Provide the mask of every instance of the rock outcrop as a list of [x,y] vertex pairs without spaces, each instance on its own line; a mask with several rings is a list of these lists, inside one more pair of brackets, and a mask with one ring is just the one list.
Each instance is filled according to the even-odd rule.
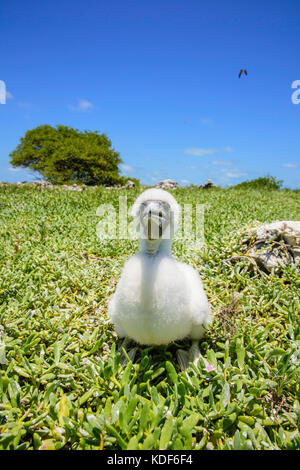
[[208,189],[212,187],[217,187],[213,182],[212,180],[208,179],[204,184],[199,186],[199,189]]
[[124,187],[128,189],[133,188],[135,187],[135,183],[133,181],[129,180],[126,182],[126,185]]
[[254,259],[258,265],[270,272],[273,268],[277,269],[283,266],[300,264],[300,221],[279,221],[260,226],[250,233],[246,240],[251,243],[250,247],[247,251],[247,255]]
[[169,179],[165,179],[167,180],[163,180],[156,184],[155,188],[168,189],[175,189],[180,186],[179,185],[176,181]]

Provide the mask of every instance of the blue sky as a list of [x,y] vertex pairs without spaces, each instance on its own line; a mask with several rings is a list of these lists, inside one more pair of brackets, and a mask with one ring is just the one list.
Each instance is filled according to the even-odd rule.
[[[161,179],[172,178],[183,184],[202,184],[209,178],[223,187],[270,173],[284,181],[284,187],[300,188],[300,105],[292,102],[292,83],[300,78],[299,46],[300,42],[300,0],[229,1],[160,0],[60,1],[0,1],[0,80],[5,81],[7,92],[6,104],[0,104],[0,181],[32,180],[36,177],[28,171],[11,169],[9,162],[9,154],[27,130],[42,124],[62,124],[81,129],[99,130],[106,133],[123,159],[122,174],[140,178],[144,184],[154,184]],[[238,78],[239,69],[246,67],[249,75]]]

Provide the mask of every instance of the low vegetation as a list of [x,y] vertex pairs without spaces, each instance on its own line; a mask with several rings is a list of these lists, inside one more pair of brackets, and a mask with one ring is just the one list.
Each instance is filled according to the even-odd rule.
[[243,188],[199,190],[195,188],[179,189],[172,191],[180,204],[205,204],[204,219],[205,244],[201,250],[192,250],[190,245],[178,239],[174,242],[174,256],[193,265],[199,271],[212,306],[214,321],[200,344],[202,358],[197,366],[182,373],[175,359],[178,344],[161,347],[140,347],[134,363],[120,364],[120,343],[107,317],[107,302],[117,283],[125,260],[137,250],[137,240],[99,240],[96,233],[98,205],[106,203],[113,204],[118,212],[119,196],[126,196],[129,208],[141,189],[121,190],[117,189],[87,188],[81,193],[30,186],[3,185],[0,189],[1,226],[0,233],[0,449],[300,449],[299,358],[300,331],[299,324],[299,267],[285,267],[280,274],[262,272],[242,254],[242,240],[246,230],[259,223],[281,220],[300,220],[299,192]]
[[267,175],[267,176],[254,179],[253,180],[245,181],[234,186],[237,189],[254,189],[266,191],[267,190],[276,190],[281,189],[283,182],[282,180],[278,180],[278,179],[270,175]]

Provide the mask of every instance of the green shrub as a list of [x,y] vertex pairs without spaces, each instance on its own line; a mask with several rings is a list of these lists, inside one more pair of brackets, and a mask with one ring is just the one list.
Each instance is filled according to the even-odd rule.
[[264,177],[260,177],[249,181],[245,181],[241,183],[234,186],[234,188],[241,189],[258,189],[277,190],[281,189],[283,181],[281,180],[275,179],[277,178],[270,175],[268,175]]

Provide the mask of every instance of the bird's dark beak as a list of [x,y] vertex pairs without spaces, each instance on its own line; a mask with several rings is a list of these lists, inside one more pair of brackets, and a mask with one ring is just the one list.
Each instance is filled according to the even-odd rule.
[[161,211],[157,214],[153,213],[151,210],[148,212],[147,221],[147,231],[148,239],[150,240],[157,239],[162,237],[163,227],[163,215]]
[[170,224],[170,210],[169,205],[161,201],[153,201],[149,200],[142,205],[140,214],[141,232],[142,237],[147,239],[151,241],[161,239],[165,233],[167,228]]

